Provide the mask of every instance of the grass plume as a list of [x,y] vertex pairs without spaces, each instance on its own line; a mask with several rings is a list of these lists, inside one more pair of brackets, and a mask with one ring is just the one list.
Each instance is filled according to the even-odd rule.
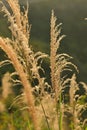
[[[27,4],[27,9],[24,8],[23,12],[21,11],[20,6],[17,0],[11,1],[13,0],[7,0],[4,2],[6,2],[10,9],[9,10],[2,0],[0,2],[2,5],[2,10],[7,18],[10,24],[9,23],[9,28],[11,32],[12,36],[12,38],[6,38],[0,37],[0,47],[6,54],[8,58],[5,60],[0,62],[0,67],[11,64],[14,67],[15,71],[10,74],[10,80],[14,83],[13,85],[21,84],[24,88],[22,90],[23,93],[19,95],[15,98],[13,103],[10,107],[10,108],[16,103],[20,100],[27,104],[28,105],[23,108],[21,108],[21,112],[28,108],[29,115],[32,120],[33,125],[33,129],[29,124],[29,129],[42,130],[44,125],[44,129],[53,130],[65,130],[64,122],[67,125],[69,120],[70,124],[69,123],[69,128],[66,127],[66,129],[73,130],[81,130],[87,128],[86,123],[87,119],[83,119],[81,118],[83,114],[87,107],[87,103],[83,104],[81,101],[86,98],[87,94],[87,86],[84,82],[77,83],[76,75],[72,68],[77,72],[78,72],[78,68],[69,60],[73,58],[67,54],[63,53],[59,53],[59,49],[61,42],[61,40],[66,36],[61,34],[61,23],[57,25],[56,23],[57,21],[56,15],[55,17],[54,12],[52,9],[50,28],[50,55],[48,55],[39,51],[38,52],[34,52],[29,42],[30,38],[30,33],[31,25],[29,24],[28,17],[28,6]],[[44,58],[48,58],[50,63],[50,70],[51,84],[48,83],[46,79],[46,75],[44,70],[42,66],[42,63]],[[82,95],[78,94],[81,87],[85,90],[84,94]],[[65,102],[66,90],[68,87],[67,94],[69,98],[67,102]],[[3,111],[5,108],[1,101],[0,103],[1,108],[0,111]],[[13,78],[14,76],[19,76],[18,81]],[[8,125],[9,129],[15,128],[14,126]],[[2,94],[6,96],[4,93],[6,93],[5,89],[4,87]],[[69,119],[67,119],[69,114],[72,117]],[[71,77],[67,75],[71,72]],[[7,96],[9,92],[10,92],[8,88],[7,92]],[[30,123],[28,119],[28,124]],[[84,106],[84,111],[83,109]],[[66,118],[67,120],[64,119]]]

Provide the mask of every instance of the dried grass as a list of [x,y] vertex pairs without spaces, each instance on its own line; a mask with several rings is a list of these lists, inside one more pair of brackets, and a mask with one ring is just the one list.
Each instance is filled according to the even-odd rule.
[[[72,71],[71,66],[78,72],[77,68],[70,60],[72,57],[65,53],[61,54],[59,52],[59,48],[64,35],[61,35],[61,23],[57,25],[56,24],[57,19],[54,14],[54,11],[52,11],[51,20],[51,31],[50,52],[50,56],[39,51],[38,52],[34,52],[30,46],[29,42],[30,36],[30,32],[31,26],[28,22],[28,8],[23,10],[25,11],[21,13],[20,7],[17,0],[11,1],[13,0],[6,0],[11,10],[12,11],[9,11],[2,1],[1,3],[2,5],[2,10],[10,23],[9,28],[12,34],[12,39],[0,37],[0,48],[5,52],[8,57],[8,59],[4,61],[0,62],[0,68],[4,65],[12,64],[15,69],[16,72],[14,72],[10,75],[10,79],[13,83],[18,84],[16,83],[20,84],[24,87],[23,92],[24,93],[20,95],[15,98],[13,104],[20,99],[24,101],[23,102],[27,103],[27,107],[21,109],[23,110],[27,108],[32,119],[33,124],[35,129],[37,130],[41,130],[41,124],[42,122],[46,122],[46,127],[50,130],[50,129],[57,130],[63,130],[67,129],[72,130],[82,130],[84,127],[86,120],[85,118],[83,122],[81,121],[82,111],[83,107],[85,106],[85,107],[84,111],[86,109],[86,104],[80,104],[80,100],[82,97],[76,92],[81,89],[79,87],[81,84],[85,91],[85,95],[87,95],[87,86],[84,82],[77,83],[75,74],[73,74],[71,78],[64,77],[66,76],[66,75],[62,76],[62,74],[65,70],[67,73],[67,76],[69,71]],[[41,65],[43,60],[43,58],[48,58],[50,59],[51,81],[51,85],[50,85],[46,82],[46,78],[45,76],[41,76],[40,71],[45,74],[44,70]],[[1,81],[3,81],[2,87],[3,86],[3,90],[2,94],[5,99],[8,95],[10,91],[10,85],[12,84],[8,84],[9,76],[8,72]],[[69,102],[66,103],[64,102],[65,98],[63,94],[68,85],[69,89],[68,93],[69,97]],[[15,75],[19,75],[19,80],[15,81],[12,77]],[[1,109],[0,111],[4,111],[4,107],[0,102]],[[71,125],[71,129],[70,127],[66,128],[66,124]],[[68,114],[71,115],[71,119],[66,119],[68,118]],[[34,80],[38,80],[38,84],[36,85]],[[50,93],[44,89],[50,90]],[[70,124],[67,124],[69,120]],[[32,81],[33,83],[33,89],[32,86]],[[4,87],[5,86],[7,86],[7,89]],[[5,77],[6,75],[7,77],[6,79]],[[52,126],[50,125],[53,124]]]

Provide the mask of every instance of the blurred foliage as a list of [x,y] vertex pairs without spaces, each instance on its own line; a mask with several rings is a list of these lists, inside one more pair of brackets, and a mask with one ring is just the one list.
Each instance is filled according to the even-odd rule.
[[25,129],[27,130],[31,128],[32,128],[32,130],[33,130],[33,124],[32,126],[31,120],[29,116],[28,110],[26,108],[25,110],[22,104],[24,104],[19,101],[15,103],[12,101],[14,101],[14,97],[13,95],[9,95],[6,99],[2,99],[3,106],[4,104],[5,106],[5,111],[4,109],[2,113],[0,110],[0,130],[25,130]]

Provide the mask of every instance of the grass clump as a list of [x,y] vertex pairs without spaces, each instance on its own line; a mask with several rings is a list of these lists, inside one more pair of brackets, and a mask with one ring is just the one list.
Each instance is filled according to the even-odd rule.
[[[30,32],[31,26],[28,21],[28,4],[26,10],[25,7],[23,12],[21,12],[20,7],[17,0],[11,1],[13,0],[6,0],[6,4],[2,1],[0,2],[2,6],[2,10],[5,14],[8,19],[9,23],[9,28],[12,34],[12,38],[6,38],[0,37],[0,48],[6,53],[7,59],[0,62],[0,68],[11,63],[15,70],[11,73],[6,73],[2,79],[2,90],[1,95],[2,101],[0,102],[0,106],[3,106],[0,110],[1,113],[5,112],[7,115],[7,120],[10,112],[11,121],[6,123],[5,122],[6,126],[1,128],[3,130],[7,127],[8,129],[15,130],[25,130],[23,129],[30,130],[81,130],[86,129],[86,119],[84,116],[84,112],[86,112],[87,103],[82,103],[83,98],[87,93],[87,85],[82,82],[78,83],[76,77],[78,71],[77,67],[69,60],[73,58],[65,53],[60,54],[58,49],[59,49],[61,41],[65,35],[61,35],[61,24],[56,25],[56,21],[57,19],[54,14],[54,11],[52,11],[51,20],[51,31],[50,38],[51,36],[50,45],[50,55],[48,55],[39,51],[34,52],[29,42],[30,38]],[[44,58],[48,60],[50,65],[50,69],[51,85],[47,81],[45,71],[42,65]],[[13,92],[11,87],[21,85],[20,95],[15,96],[14,90]],[[13,95],[13,103],[9,103],[8,98]],[[84,94],[81,95],[79,92],[82,87],[84,90]],[[65,101],[67,94],[69,100]],[[8,102],[6,107],[4,104],[5,101]],[[8,80],[4,77],[7,76]],[[8,108],[9,111],[5,111]],[[21,116],[19,118],[19,112]],[[65,92],[67,88],[67,93]],[[14,108],[12,112],[12,107]],[[1,118],[1,120],[6,121]],[[67,116],[70,115],[70,118]]]

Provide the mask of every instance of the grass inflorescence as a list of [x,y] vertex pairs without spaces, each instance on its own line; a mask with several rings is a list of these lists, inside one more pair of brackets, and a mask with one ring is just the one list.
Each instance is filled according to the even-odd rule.
[[[0,61],[0,68],[1,68],[10,64],[14,67],[14,71],[5,73],[2,78],[1,90],[0,91],[1,96],[0,107],[0,129],[3,130],[5,129],[10,130],[67,130],[87,130],[87,120],[84,115],[87,111],[86,112],[87,106],[87,100],[86,102],[87,94],[87,85],[82,82],[77,82],[77,78],[78,70],[77,66],[71,62],[72,57],[67,54],[63,53],[59,53],[59,49],[62,39],[66,36],[61,34],[61,28],[62,24],[56,24],[57,20],[55,16],[54,11],[52,10],[50,26],[50,55],[43,53],[40,51],[35,52],[30,44],[30,34],[31,26],[28,20],[28,3],[26,10],[25,7],[22,13],[18,0],[11,1],[13,0],[5,0],[6,4],[2,1],[0,1],[4,15],[8,19],[10,32],[11,30],[12,37],[11,39],[7,37],[5,38],[0,36],[0,48],[5,52],[7,59]],[[47,81],[47,77],[44,68],[42,66],[44,58],[45,60],[46,58],[49,63],[51,81],[50,85]],[[16,95],[12,88],[16,87],[20,87],[20,94]],[[82,94],[79,91],[84,90]]]

